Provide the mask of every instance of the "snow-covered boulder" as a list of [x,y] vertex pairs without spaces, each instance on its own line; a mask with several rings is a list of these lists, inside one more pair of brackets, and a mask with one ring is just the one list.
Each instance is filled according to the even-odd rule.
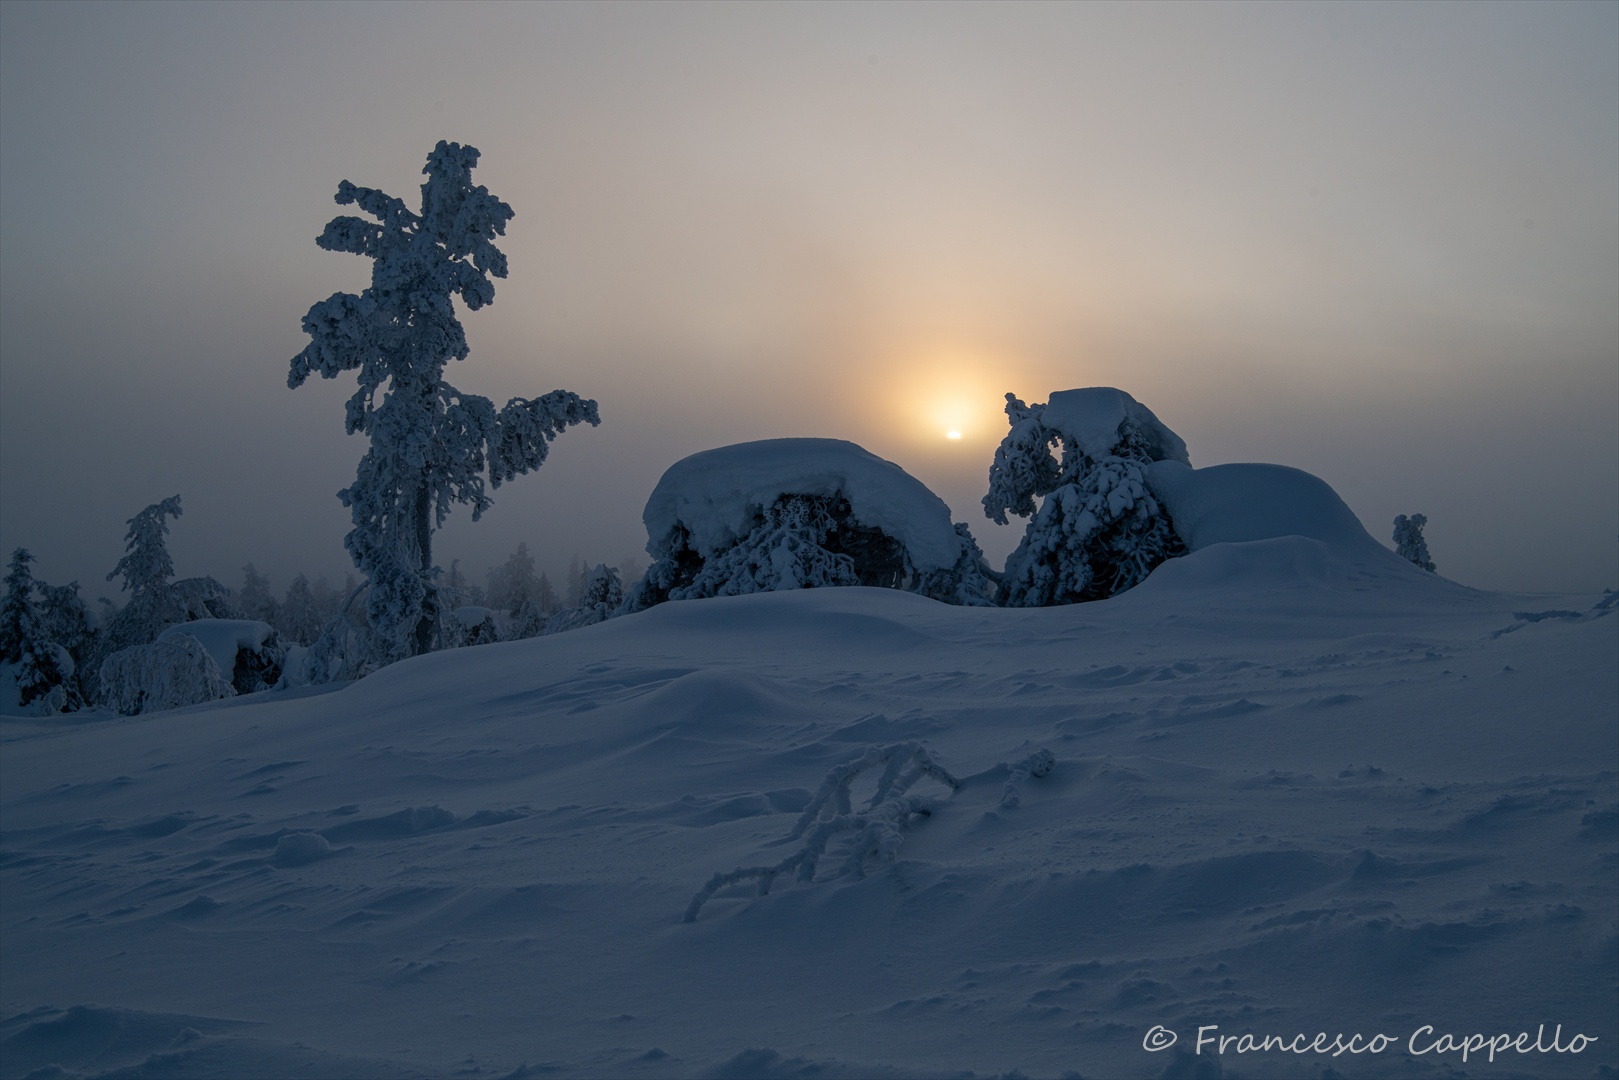
[[987,567],[966,529],[953,524],[946,503],[903,469],[845,440],[794,438],[743,443],[698,453],[672,465],[655,488],[643,512],[653,564],[625,603],[633,611],[667,600],[835,585],[868,585],[906,589],[952,603],[982,603],[988,590]]
[[1358,553],[1388,555],[1388,551],[1368,534],[1356,516],[1327,482],[1303,470],[1274,464],[1229,464],[1196,469],[1175,461],[1157,461],[1146,467],[1148,487],[1169,512],[1175,528],[1190,553],[1216,544],[1249,542],[1298,535]]

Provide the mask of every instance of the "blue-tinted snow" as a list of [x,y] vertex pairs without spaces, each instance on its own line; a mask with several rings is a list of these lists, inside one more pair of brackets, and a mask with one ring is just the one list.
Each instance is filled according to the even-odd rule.
[[[323,696],[250,695],[219,706],[99,723],[6,722],[0,766],[0,930],[5,945],[0,1072],[95,1075],[121,1069],[164,1075],[803,1076],[1306,1076],[1592,1076],[1619,1064],[1613,996],[1619,855],[1615,664],[1619,619],[1593,597],[1521,597],[1468,591],[1345,535],[1329,503],[1292,504],[1303,533],[1198,545],[1127,594],[1098,604],[1031,610],[953,608],[897,591],[831,588],[670,604],[567,634],[424,656]],[[834,841],[815,881],[722,887],[685,923],[691,897],[717,872],[778,862],[793,850],[790,831],[832,769],[878,748],[914,741],[962,783],[904,830],[896,858],[844,876]],[[1197,1062],[1141,1049],[1155,1024],[1175,1030],[1187,1050],[1200,1024],[1228,1033],[1394,1032],[1401,1045],[1377,1056],[1256,1054]],[[1534,1032],[1541,1022],[1600,1037],[1582,1053],[1515,1055],[1493,1066],[1452,1053],[1406,1054],[1411,1032]],[[1009,768],[1044,748],[1056,764],[1006,797]],[[1250,488],[1251,467],[1193,472]],[[1553,608],[1578,615],[1526,622],[1512,612]],[[1226,528],[1212,509],[1190,527]]]

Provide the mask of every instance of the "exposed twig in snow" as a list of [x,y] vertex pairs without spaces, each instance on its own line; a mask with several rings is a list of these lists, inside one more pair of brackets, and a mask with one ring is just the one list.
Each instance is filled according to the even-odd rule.
[[1010,763],[1002,763],[1010,772],[1004,786],[999,808],[1005,810],[1011,810],[1019,807],[1023,782],[1031,777],[1041,778],[1049,774],[1054,768],[1056,759],[1050,750],[1043,748],[1016,762]]
[[[914,814],[929,815],[936,806],[935,800],[905,793],[926,775],[954,792],[962,783],[935,762],[919,742],[907,742],[886,747],[870,746],[860,757],[833,767],[786,839],[805,839],[802,848],[772,866],[739,867],[727,873],[716,873],[690,901],[683,921],[694,922],[704,904],[724,887],[753,879],[759,880],[758,895],[767,895],[776,877],[796,869],[797,881],[812,882],[827,844],[836,835],[847,832],[858,833],[846,860],[835,876],[864,876],[866,860],[893,861],[902,842],[902,830]],[[857,813],[852,810],[850,789],[855,777],[880,765],[886,766],[866,807]]]

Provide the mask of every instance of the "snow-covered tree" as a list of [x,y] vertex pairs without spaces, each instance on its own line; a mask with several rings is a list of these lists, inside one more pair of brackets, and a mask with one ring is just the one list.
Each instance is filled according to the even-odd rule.
[[624,599],[624,590],[617,570],[599,563],[586,578],[579,604],[572,608],[557,612],[546,623],[545,634],[556,633],[579,628],[604,621],[618,613]]
[[315,596],[305,575],[299,573],[289,587],[285,597],[278,607],[274,624],[282,636],[293,644],[307,647],[318,635],[325,617],[318,608]]
[[535,572],[535,563],[525,542],[519,542],[515,551],[502,565],[489,570],[485,595],[487,605],[516,615],[526,602],[539,599],[539,580]]
[[459,569],[459,559],[454,559],[445,577],[444,587],[454,605],[485,606],[485,590],[470,580]]
[[79,595],[79,585],[76,580],[62,586],[55,586],[36,580],[36,591],[39,597],[38,611],[41,628],[46,639],[66,650],[76,670],[71,681],[82,694],[81,676],[95,649],[96,641],[95,621],[89,609]]
[[666,471],[644,511],[653,563],[629,592],[625,610],[640,610],[665,601],[801,588],[860,585],[913,591],[947,603],[985,604],[992,583],[981,553],[964,525],[953,524],[943,501],[899,467],[845,441],[828,439],[780,439],[723,447],[687,457]]
[[1160,459],[1187,461],[1184,442],[1128,394],[1108,387],[1054,393],[1048,402],[1027,405],[1008,392],[1006,410],[1011,429],[997,449],[983,503],[986,516],[1000,524],[1008,523],[1007,513],[1030,518],[1023,540],[1006,562],[999,600],[1006,606],[1044,606],[1104,599],[1136,585],[1163,560],[1186,553],[1168,515],[1147,487],[1145,465]]
[[576,554],[571,557],[565,580],[562,601],[562,605],[569,608],[576,607],[581,603],[585,586],[591,567]]
[[541,571],[536,582],[535,590],[531,598],[532,604],[537,610],[545,612],[554,612],[561,606],[555,590],[547,574]]
[[245,618],[273,624],[277,622],[277,603],[270,588],[268,579],[257,571],[252,562],[243,566],[244,584],[237,596],[237,606]]
[[144,508],[127,522],[126,553],[107,577],[108,582],[122,575],[123,590],[131,593],[131,603],[143,596],[162,593],[167,587],[174,572],[172,559],[166,549],[167,519],[180,517],[183,513],[179,494]]
[[35,606],[33,576],[28,564],[35,558],[27,549],[18,547],[12,554],[5,582],[7,592],[4,600],[0,602],[0,662],[17,663],[25,642],[38,633],[38,613]]
[[183,633],[171,633],[156,641],[116,651],[104,660],[99,671],[103,702],[121,714],[128,715],[201,703],[234,696],[230,680],[196,637]]
[[74,677],[74,663],[67,649],[49,638],[34,599],[35,583],[28,565],[34,558],[25,548],[17,548],[12,554],[6,579],[7,596],[0,606],[0,661],[14,666],[20,704],[26,706],[41,702],[48,713],[74,711],[84,704]]
[[353,484],[338,493],[353,518],[344,546],[367,580],[368,665],[376,665],[430,650],[437,639],[441,608],[432,557],[431,538],[456,503],[469,504],[476,521],[492,502],[485,490],[541,466],[555,437],[572,424],[600,423],[596,403],[560,389],[536,399],[513,398],[499,410],[485,397],[460,393],[443,378],[448,361],[464,359],[470,351],[453,302],[456,296],[473,312],[494,300],[493,278],[507,276],[507,259],[492,243],[513,216],[511,208],[470,179],[479,151],[442,140],[427,158],[420,213],[381,191],[342,182],[335,198],[340,205],[355,204],[373,219],[341,215],[330,222],[316,243],[325,250],[361,254],[374,260],[371,286],[358,295],[340,292],[312,306],[302,323],[312,342],[290,362],[289,387],[297,388],[313,373],[330,379],[357,370],[359,386],[347,404],[346,429],[371,439]]
[[240,617],[226,586],[207,576],[170,581],[174,571],[172,559],[166,549],[167,519],[182,516],[179,494],[146,507],[127,522],[125,555],[106,578],[123,577],[123,589],[131,594],[127,603],[106,621],[79,674],[87,697],[100,701],[99,674],[105,660],[117,651],[151,643],[166,627],[196,619]]
[[1393,541],[1396,547],[1396,553],[1421,568],[1430,572],[1435,572],[1436,568],[1431,558],[1423,533],[1423,529],[1427,522],[1425,515],[1416,514],[1411,516],[1399,515],[1394,520]]
[[122,590],[131,594],[126,602],[106,623],[83,674],[88,694],[100,701],[99,672],[107,656],[124,649],[149,643],[168,626],[186,620],[185,608],[174,594],[171,583],[174,567],[164,539],[168,532],[167,519],[182,514],[179,494],[144,508],[127,522],[126,553],[106,579],[123,578]]
[[542,607],[533,598],[524,602],[503,633],[502,640],[511,641],[528,639],[544,634],[550,620],[556,613],[556,606]]

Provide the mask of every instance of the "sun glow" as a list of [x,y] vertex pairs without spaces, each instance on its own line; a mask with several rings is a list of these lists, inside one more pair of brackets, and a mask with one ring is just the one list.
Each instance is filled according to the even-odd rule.
[[[862,424],[883,430],[887,439],[898,439],[909,446],[909,453],[962,463],[964,454],[990,451],[1006,433],[1005,393],[1045,382],[1026,359],[991,349],[923,345],[883,350],[870,357],[864,391],[856,405]],[[901,453],[896,445],[889,453]]]

